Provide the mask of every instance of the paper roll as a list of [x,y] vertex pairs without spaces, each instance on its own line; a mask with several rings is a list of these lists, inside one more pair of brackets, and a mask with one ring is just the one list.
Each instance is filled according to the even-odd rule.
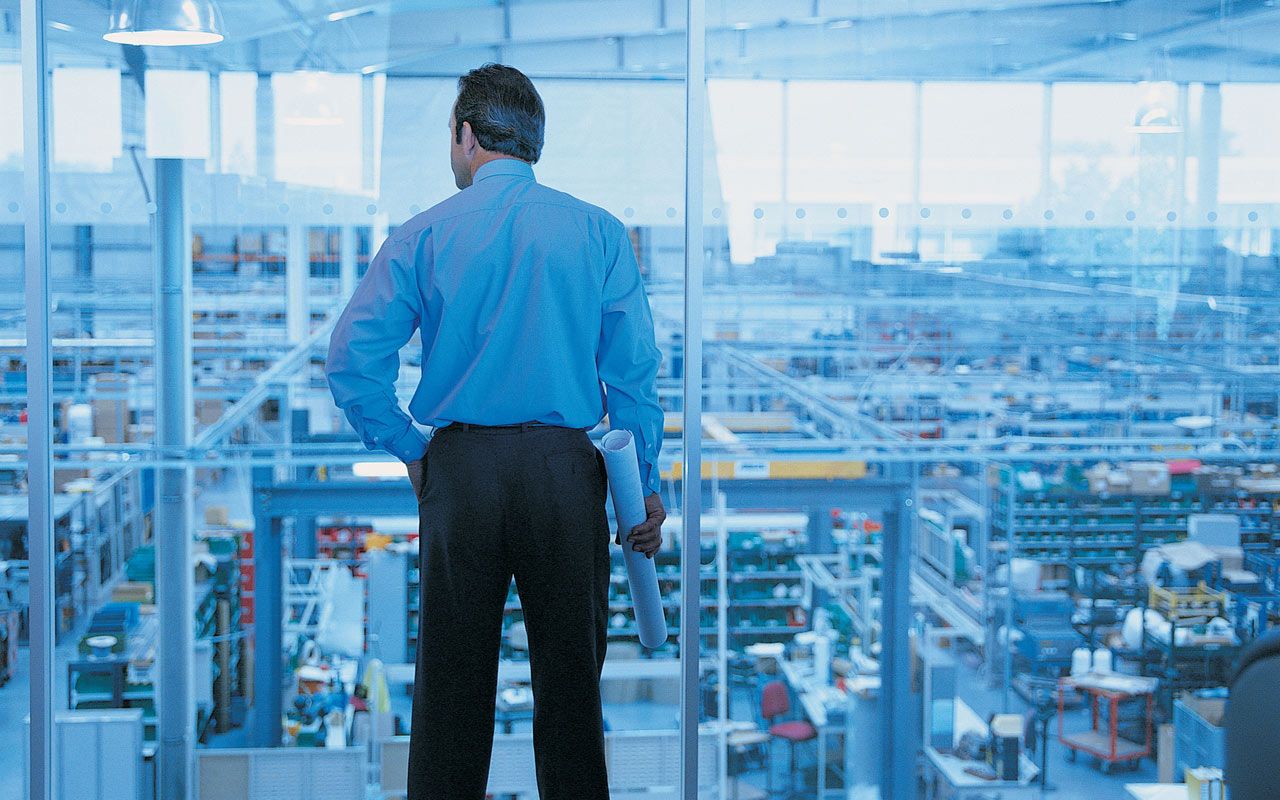
[[663,644],[667,637],[667,628],[656,576],[655,561],[632,549],[627,539],[632,528],[646,520],[646,514],[633,435],[625,430],[612,430],[603,437],[602,444],[610,492],[619,529],[623,532],[622,544],[640,642],[650,650]]

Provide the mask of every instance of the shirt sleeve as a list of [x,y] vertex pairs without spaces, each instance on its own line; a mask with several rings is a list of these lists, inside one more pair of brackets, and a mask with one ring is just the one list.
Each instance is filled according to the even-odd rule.
[[620,223],[605,243],[607,263],[603,295],[601,333],[597,353],[597,370],[606,392],[606,406],[611,428],[629,430],[635,439],[641,479],[648,493],[660,492],[661,482],[658,460],[663,434],[664,414],[657,400],[656,377],[662,358],[655,341],[653,319],[631,243]]
[[405,257],[405,245],[388,239],[379,250],[339,319],[331,336],[325,373],[334,399],[368,450],[381,448],[407,463],[421,458],[426,449],[426,438],[413,424],[411,417],[401,407],[395,392],[395,384],[399,370],[399,351],[412,336],[420,321],[420,294]]

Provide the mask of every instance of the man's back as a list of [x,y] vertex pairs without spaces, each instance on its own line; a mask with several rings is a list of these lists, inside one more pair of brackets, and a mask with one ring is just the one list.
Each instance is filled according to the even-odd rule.
[[[410,405],[415,417],[427,424],[454,421],[500,424],[534,420],[577,427],[592,427],[604,413],[600,385],[595,377],[606,269],[620,258],[619,248],[630,247],[621,224],[605,211],[537,183],[528,164],[504,158],[482,166],[473,185],[410,221],[395,237],[405,242],[422,296],[423,379]],[[513,391],[493,391],[503,385]]]
[[650,391],[640,395],[633,387],[652,387],[661,358],[652,338],[653,322],[631,244],[621,223],[608,212],[536,182],[531,165],[516,159],[495,159],[478,168],[472,185],[407,222],[383,245],[336,327],[327,370],[336,400],[368,447],[384,447],[407,462],[419,457],[426,444],[385,388],[398,368],[398,350],[418,328],[423,341],[422,379],[408,405],[413,418],[423,425],[441,426],[453,421],[494,425],[534,421],[577,428],[592,428],[608,410],[612,427],[628,428],[636,438],[643,479],[651,491],[657,491],[656,461],[662,433],[662,413]]

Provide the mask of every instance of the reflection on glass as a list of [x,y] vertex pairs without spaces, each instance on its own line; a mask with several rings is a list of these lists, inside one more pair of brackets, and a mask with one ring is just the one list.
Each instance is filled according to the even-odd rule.
[[364,127],[363,83],[360,75],[312,72],[278,73],[270,76],[274,103],[276,179],[280,181],[347,191],[358,191],[364,187],[364,174],[362,166]]
[[54,69],[51,82],[51,101],[52,154],[55,167],[59,170],[102,173],[111,171],[113,162],[122,152],[121,76],[118,70],[107,68],[64,67]]
[[254,73],[223,72],[218,75],[221,171],[248,176],[257,175],[257,106],[258,76]]
[[188,70],[148,70],[145,77],[145,127],[146,151],[149,158],[170,158],[205,159],[209,157],[211,144],[210,79],[207,73]]
[[23,150],[22,131],[22,106],[21,65],[17,63],[0,63],[0,100],[9,111],[0,122],[0,169],[7,171],[20,169]]

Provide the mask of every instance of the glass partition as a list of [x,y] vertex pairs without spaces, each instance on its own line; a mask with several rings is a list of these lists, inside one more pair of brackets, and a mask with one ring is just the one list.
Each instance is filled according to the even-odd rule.
[[[1102,796],[1123,791],[1121,781],[1156,781],[1155,729],[1174,719],[1180,693],[1222,686],[1231,657],[1258,630],[1219,620],[1216,639],[1160,605],[1165,585],[1192,587],[1203,573],[1171,581],[1155,574],[1166,545],[1187,539],[1231,545],[1260,565],[1275,557],[1270,515],[1274,404],[1272,359],[1262,354],[1275,322],[1265,273],[1273,264],[1266,99],[1276,75],[1239,71],[1241,54],[1208,28],[1186,22],[1176,46],[1163,45],[1155,31],[1178,15],[1172,9],[931,4],[873,9],[821,3],[789,10],[714,4],[708,7],[708,159],[720,195],[707,206],[705,461],[717,505],[706,525],[717,533],[717,597],[703,625],[718,632],[703,651],[720,662],[714,716],[727,720],[725,787],[793,791],[803,797],[948,797],[982,783],[977,773],[1033,788],[1046,771],[1052,797]],[[1121,672],[1134,701],[1121,703],[1117,753],[1088,712],[1090,670]],[[1007,725],[1028,745],[984,758]],[[1222,541],[1206,533],[1212,517],[1226,526]]]
[[[29,665],[28,575],[30,554],[24,525],[12,523],[26,520],[28,506],[23,488],[27,480],[23,456],[17,450],[26,450],[27,382],[25,350],[27,318],[24,290],[26,274],[25,223],[27,219],[23,177],[24,156],[23,73],[20,11],[16,3],[0,7],[0,102],[6,110],[0,123],[0,271],[4,288],[0,300],[0,351],[0,428],[7,453],[0,457],[6,469],[0,470],[6,521],[0,531],[0,703],[0,729],[15,742],[27,733],[22,721],[27,714],[32,686]],[[13,747],[0,754],[0,797],[17,800],[24,793],[24,747]],[[60,532],[64,537],[70,534],[65,527]]]
[[[390,234],[455,192],[446,129],[460,74],[491,60],[526,70],[547,106],[546,142],[535,177],[621,219],[643,277],[663,358],[656,386],[665,417],[660,493],[669,515],[655,565],[670,636],[657,650],[640,646],[620,549],[611,547],[607,661],[601,686],[614,791],[677,797],[680,759],[697,757],[697,797],[936,797],[989,788],[1070,798],[1119,795],[1124,783],[1156,781],[1159,731],[1215,698],[1237,653],[1273,621],[1277,545],[1276,195],[1276,17],[1267,4],[891,2],[698,3],[690,32],[683,1],[220,5],[227,40],[214,46],[167,48],[108,44],[106,8],[52,0],[48,11],[53,384],[56,712],[140,709],[138,755],[153,796],[181,796],[188,759],[202,792],[251,766],[250,747],[301,761],[327,757],[352,794],[402,792],[412,682],[447,677],[415,675],[421,578],[417,509],[397,460],[365,449],[329,395],[323,366],[334,323]],[[26,310],[23,297],[23,117],[0,115],[0,359],[4,358],[0,500],[14,505],[0,532],[0,644],[15,660],[0,659],[0,732],[21,736],[26,703]],[[533,796],[529,646],[519,591],[513,586],[504,606],[492,792]],[[0,102],[22,108],[18,13],[0,6]],[[686,127],[704,130],[701,214],[686,219]],[[417,336],[400,352],[399,400],[419,385],[424,355]],[[0,753],[0,800],[21,795],[20,747]],[[683,585],[681,546],[697,530],[698,587]],[[687,45],[706,66],[686,120]],[[1178,560],[1187,542],[1226,549],[1189,569]],[[700,520],[682,520],[684,482],[699,491]],[[1123,705],[1088,713],[1106,686],[1122,688]],[[692,379],[703,409],[685,430],[685,388]],[[681,656],[699,675],[681,710]],[[192,748],[158,733],[163,726],[189,730]],[[678,629],[696,595],[700,630]],[[686,286],[687,266],[702,264],[704,285]],[[685,259],[691,229],[704,251]]]
[[[415,675],[421,578],[417,508],[399,461],[364,448],[331,398],[323,370],[333,324],[389,234],[457,191],[449,161],[449,120],[461,72],[494,60],[529,73],[547,106],[546,146],[534,170],[537,181],[598,206],[622,221],[648,290],[663,358],[657,390],[665,412],[677,411],[682,390],[684,39],[679,33],[633,51],[611,34],[620,21],[646,15],[638,5],[594,22],[573,5],[464,3],[346,10],[303,6],[222,9],[228,39],[220,45],[188,48],[126,47],[105,42],[106,11],[49,3],[51,198],[57,475],[54,487],[69,589],[58,597],[58,711],[142,708],[144,780],[155,797],[182,790],[176,765],[190,757],[202,797],[239,748],[273,746],[309,759],[318,747],[348,750],[370,765],[370,792],[403,793],[405,776],[393,767],[406,753],[414,681],[448,681],[449,675]],[[664,758],[658,771],[634,768],[635,752],[679,752],[679,537],[675,532],[655,557],[672,634],[664,646],[648,651],[638,640],[620,548],[611,545],[607,650],[602,692],[616,790],[676,789],[679,759]],[[529,640],[515,584],[504,607],[492,787],[508,792],[533,792]],[[8,116],[0,128],[0,207],[0,264],[12,278],[21,254],[21,123]],[[680,425],[667,423],[661,463],[663,501],[678,519]],[[404,403],[421,378],[423,351],[416,334],[401,352],[397,387]],[[21,107],[17,65],[0,65],[0,98]],[[21,748],[11,748],[14,783],[0,782],[0,797],[18,797]],[[164,726],[189,730],[191,752],[162,737]],[[16,740],[23,717],[0,713],[0,726]],[[16,343],[23,323],[16,293],[8,316]],[[108,662],[123,669],[124,688],[113,694]],[[365,770],[343,772],[363,795]],[[17,343],[5,350],[20,371],[23,357]],[[190,639],[168,633],[192,625]]]

